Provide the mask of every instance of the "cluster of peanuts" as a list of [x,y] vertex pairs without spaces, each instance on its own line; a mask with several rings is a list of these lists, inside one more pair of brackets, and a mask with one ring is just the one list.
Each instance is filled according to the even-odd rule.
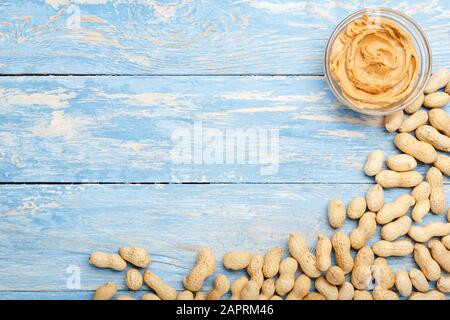
[[[421,99],[404,110],[411,115],[405,119],[403,110],[385,118],[385,127],[390,132],[399,131],[394,140],[394,144],[402,153],[385,157],[382,151],[377,150],[370,153],[364,168],[366,175],[375,177],[376,184],[369,189],[364,197],[354,197],[346,208],[342,200],[333,198],[328,205],[329,224],[335,229],[341,228],[347,218],[358,221],[358,226],[348,234],[338,230],[330,237],[319,235],[315,250],[310,250],[304,238],[297,234],[290,234],[288,240],[288,257],[283,258],[285,251],[280,247],[272,248],[263,256],[243,251],[229,251],[223,258],[223,266],[230,271],[246,270],[247,274],[230,283],[226,275],[220,274],[215,277],[213,288],[206,294],[202,292],[203,284],[216,271],[216,262],[213,251],[207,247],[199,250],[195,266],[183,280],[184,291],[179,292],[147,269],[142,276],[138,268],[146,268],[150,262],[150,256],[145,249],[137,247],[121,247],[118,255],[94,251],[88,261],[99,268],[109,268],[120,271],[126,270],[128,261],[134,266],[126,272],[125,283],[131,291],[138,291],[144,283],[155,292],[142,295],[142,300],[218,300],[231,291],[231,300],[396,300],[402,296],[411,300],[444,300],[450,289],[450,261],[450,209],[446,209],[443,174],[450,176],[450,158],[447,154],[450,150],[450,116],[442,108],[450,102],[450,71],[442,68],[432,76]],[[413,255],[417,268],[394,272],[388,264],[387,257],[399,257]],[[117,286],[111,281],[97,288],[94,298],[101,300],[112,299],[117,293]],[[394,202],[384,203],[384,188],[412,188],[412,192],[401,195]],[[419,223],[431,212],[436,215],[446,215],[445,222],[433,221],[423,225],[413,225],[413,221]],[[381,225],[381,240],[369,247],[367,243],[377,230],[377,225]],[[431,164],[425,178],[415,170],[418,163]],[[116,300],[136,300],[128,295],[120,295]],[[434,282],[436,289],[431,289],[430,282]],[[388,170],[382,170],[385,162]],[[422,106],[429,108],[428,113]],[[357,253],[353,259],[353,250]],[[438,90],[445,87],[445,92]]]

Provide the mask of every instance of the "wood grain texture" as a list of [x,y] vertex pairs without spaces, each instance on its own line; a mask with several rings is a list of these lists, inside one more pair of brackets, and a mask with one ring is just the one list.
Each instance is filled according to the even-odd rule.
[[[381,119],[362,116],[340,105],[329,90],[323,77],[21,77],[0,79],[0,136],[2,143],[0,154],[0,182],[178,182],[322,182],[370,183],[374,180],[364,176],[362,169],[368,153],[375,149],[385,150],[386,155],[397,152],[392,144],[393,134],[388,134],[381,125]],[[193,126],[200,122],[205,130],[214,128],[224,135],[227,129],[279,129],[279,171],[265,176],[261,169],[269,166],[260,162],[240,164],[235,160],[221,164],[195,163],[193,159],[180,163],[179,157],[172,157],[171,151],[175,150],[180,140],[172,136],[176,131],[186,129],[193,135]],[[206,152],[206,147],[210,141],[205,140],[202,150]]]
[[[91,300],[94,294],[94,291],[85,290],[57,291],[23,291],[0,291],[0,300]],[[136,293],[134,292],[130,292],[127,290],[119,290],[117,295],[129,295],[133,296],[138,299],[146,293],[152,293],[149,291],[145,291],[143,290]]]
[[[339,196],[347,203],[354,196],[363,195],[374,180],[363,175],[362,168],[367,154],[374,149],[382,149],[388,154],[396,152],[392,144],[393,135],[385,132],[379,119],[361,116],[338,104],[322,76],[322,58],[326,42],[336,24],[348,14],[363,7],[381,5],[398,9],[413,17],[424,29],[432,45],[435,69],[449,65],[448,52],[450,45],[450,2],[442,0],[425,1],[379,0],[362,1],[194,0],[157,1],[125,0],[31,0],[21,1],[5,0],[0,3],[0,74],[21,76],[0,78],[0,299],[89,299],[97,286],[109,280],[116,281],[122,291],[125,287],[123,273],[97,269],[86,262],[93,250],[116,251],[119,246],[127,244],[141,245],[149,249],[153,260],[150,269],[181,290],[181,279],[193,265],[198,248],[206,244],[216,251],[218,270],[234,279],[242,274],[225,272],[219,260],[226,251],[237,248],[261,254],[275,244],[285,248],[288,233],[303,233],[312,248],[319,233],[332,234],[326,215],[327,200]],[[200,121],[204,127],[223,131],[227,129],[277,129],[280,135],[280,164],[277,174],[261,175],[261,165],[235,164],[180,164],[173,161],[171,154],[175,144],[171,137],[175,130],[188,129]],[[70,267],[80,268],[81,288],[73,290],[67,287]],[[411,257],[388,259],[394,269],[411,268],[414,264]],[[23,74],[101,74],[106,76],[32,77]],[[184,182],[224,182],[226,184],[127,184],[131,182]],[[392,200],[406,190],[388,190],[387,201]],[[343,230],[349,232],[355,225],[355,221],[347,221]],[[445,177],[447,200],[450,195],[449,179]],[[445,219],[431,214],[426,221]],[[60,182],[93,183],[77,185],[64,185]],[[96,182],[117,182],[121,184],[102,185]],[[205,290],[211,287],[212,279],[207,280]],[[138,297],[149,289],[145,288],[134,295]],[[307,75],[303,76],[264,76],[260,75]],[[23,182],[37,185],[14,185]]]
[[[120,186],[85,185],[81,186],[0,186],[0,276],[0,299],[15,298],[87,298],[97,286],[107,281],[115,281],[120,288],[124,289],[124,273],[98,269],[87,264],[89,253],[95,250],[114,252],[119,246],[128,244],[144,246],[151,252],[152,258],[150,269],[178,289],[182,288],[181,279],[194,264],[196,253],[200,246],[208,245],[216,252],[218,272],[224,272],[233,279],[240,276],[240,272],[230,272],[223,270],[220,258],[229,250],[236,248],[262,254],[275,244],[287,249],[286,242],[289,233],[302,233],[312,248],[319,233],[331,236],[332,231],[328,224],[326,212],[327,202],[331,197],[341,197],[346,204],[354,196],[364,194],[370,185],[146,185]],[[82,287],[74,292],[66,287],[68,276],[67,267],[80,267]],[[408,269],[413,266],[412,257],[387,259],[394,269],[404,268]],[[388,190],[386,200],[390,201],[403,192],[399,190]],[[348,233],[355,225],[355,221],[347,221],[342,229]],[[426,221],[437,220],[444,221],[445,217],[430,214]],[[212,279],[207,279],[206,290],[211,286]],[[446,195],[450,197],[450,189],[446,187]]]
[[432,45],[435,67],[445,66],[450,45],[449,23],[450,3],[445,0],[423,1],[383,0],[355,1],[351,0],[329,1],[230,0],[226,1],[200,0],[153,1],[95,0],[27,0],[18,5],[16,0],[5,0],[0,5],[0,73],[10,74],[21,73],[118,74],[322,74],[322,59],[326,42],[334,27],[346,16],[361,8],[373,6],[385,6],[400,10],[416,19],[424,29]]

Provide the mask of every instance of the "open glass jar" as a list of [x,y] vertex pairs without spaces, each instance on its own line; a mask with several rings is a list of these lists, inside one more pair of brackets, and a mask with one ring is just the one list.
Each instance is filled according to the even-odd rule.
[[[358,112],[365,114],[379,116],[387,115],[403,109],[420,98],[431,74],[432,62],[431,48],[425,35],[421,29],[412,19],[398,11],[387,8],[376,7],[361,10],[352,14],[344,19],[336,28],[333,32],[327,44],[325,53],[324,64],[325,75],[331,89],[334,94],[341,103]],[[416,52],[416,58],[417,75],[409,88],[408,93],[400,100],[393,102],[388,105],[383,105],[379,107],[363,107],[359,105],[345,93],[340,84],[333,76],[331,69],[332,57],[331,57],[333,46],[343,32],[346,32],[349,26],[359,19],[367,16],[375,20],[379,18],[394,24],[400,28],[403,33],[409,36]],[[368,50],[364,53],[374,56],[377,60],[376,52]],[[381,40],[377,46],[377,50],[383,50],[383,44]],[[351,58],[346,55],[345,63],[352,63]],[[370,98],[370,91],[368,95]]]

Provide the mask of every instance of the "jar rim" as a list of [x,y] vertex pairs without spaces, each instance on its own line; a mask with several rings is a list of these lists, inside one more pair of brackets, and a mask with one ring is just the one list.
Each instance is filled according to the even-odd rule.
[[[432,56],[431,47],[427,38],[421,27],[410,17],[400,11],[384,7],[369,7],[357,11],[345,17],[336,27],[331,34],[327,42],[325,51],[324,64],[325,76],[331,90],[339,102],[351,109],[362,114],[378,116],[383,116],[391,114],[404,109],[409,105],[419,99],[422,95],[425,87],[431,75],[432,65]],[[329,57],[332,46],[338,35],[353,21],[365,14],[371,15],[378,14],[396,23],[389,15],[403,19],[410,26],[402,24],[401,27],[417,42],[423,46],[425,50],[424,54],[418,50],[421,65],[425,64],[426,70],[419,73],[415,89],[406,97],[402,100],[394,103],[391,105],[381,109],[366,109],[356,106],[341,93],[341,89],[332,77],[329,68]],[[411,34],[411,28],[415,28],[416,33],[419,35],[418,39]]]

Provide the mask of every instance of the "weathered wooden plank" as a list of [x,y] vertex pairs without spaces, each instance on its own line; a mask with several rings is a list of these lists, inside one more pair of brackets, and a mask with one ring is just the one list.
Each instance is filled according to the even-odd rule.
[[[79,291],[75,290],[66,291],[0,291],[0,300],[91,300],[93,296],[94,292],[91,290],[83,290]],[[116,295],[129,295],[133,296],[138,299],[145,293],[152,293],[149,289],[148,292],[144,290],[137,292],[130,292],[127,290],[120,290]]]
[[255,0],[235,1],[191,0],[167,1],[134,1],[112,0],[99,1],[85,0],[70,1],[66,0],[33,0],[21,1],[20,7],[15,0],[5,0],[0,5],[0,73],[85,73],[212,74],[322,74],[322,58],[327,39],[336,25],[347,15],[364,7],[381,5],[403,11],[417,20],[424,29],[432,45],[435,67],[448,65],[450,2],[443,0],[425,1],[380,0],[358,1],[349,0],[339,1],[259,1]]
[[[153,261],[150,269],[181,290],[181,279],[193,265],[198,248],[205,245],[213,248],[217,256],[218,273],[223,271],[233,279],[242,274],[224,271],[219,259],[228,250],[237,248],[261,254],[274,245],[279,245],[286,249],[286,240],[289,233],[302,233],[312,248],[319,233],[331,235],[333,231],[328,224],[326,214],[327,201],[334,197],[340,197],[347,203],[353,196],[364,195],[369,185],[343,185],[146,185],[20,186],[0,186],[0,299],[12,297],[67,298],[86,298],[96,286],[106,281],[115,281],[120,288],[124,288],[123,273],[97,269],[87,264],[89,253],[95,250],[114,251],[121,245],[130,244],[144,246],[151,252]],[[74,268],[79,268],[81,277],[81,287],[72,292],[67,286],[68,277],[73,274]],[[413,264],[412,257],[388,259],[394,269],[411,268]],[[399,190],[389,190],[386,194],[386,201],[390,201],[403,192]],[[347,221],[342,230],[349,232],[355,225],[355,221]],[[433,220],[445,221],[445,217],[430,214],[425,222]],[[450,197],[450,188],[446,187],[446,196]],[[206,288],[212,284],[209,278]],[[60,295],[55,292],[66,291]]]
[[[11,78],[0,78],[0,181],[7,182],[78,182],[82,181],[157,182],[293,182],[372,182],[361,171],[368,153],[375,149],[385,150],[386,154],[396,152],[392,143],[393,135],[386,132],[381,125],[381,119],[359,115],[338,104],[322,77],[37,77]],[[239,155],[253,153],[257,160],[238,161],[238,141],[227,142],[224,138],[229,132],[239,130],[259,130],[252,143],[245,145]],[[256,153],[272,145],[279,147],[279,167],[273,161]],[[180,133],[191,141],[190,158],[184,159],[179,151],[182,139]],[[203,143],[194,143],[194,129],[203,126]],[[208,138],[208,128],[218,131],[221,141]],[[212,146],[218,146],[218,152],[209,157]],[[272,134],[272,130],[278,130],[279,144]],[[197,149],[203,154],[205,158],[197,158]],[[275,148],[268,153],[277,156]],[[235,152],[227,150],[231,146]]]

